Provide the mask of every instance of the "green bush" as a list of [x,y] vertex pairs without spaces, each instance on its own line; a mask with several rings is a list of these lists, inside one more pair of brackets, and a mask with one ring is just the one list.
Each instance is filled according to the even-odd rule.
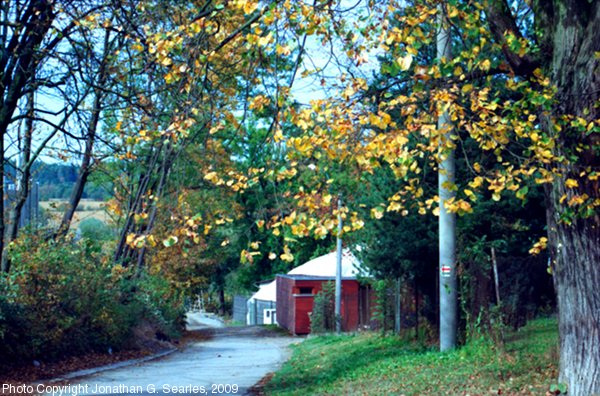
[[145,317],[160,325],[160,330],[169,338],[176,338],[180,336],[180,332],[185,326],[185,319],[184,297],[183,293],[175,291],[171,285],[165,278],[154,275],[144,274],[138,281],[139,287],[139,291],[135,295],[141,305],[145,307]]
[[113,265],[96,241],[83,239],[75,243],[69,240],[57,241],[46,241],[33,236],[26,236],[18,242],[11,244],[9,251],[13,271],[0,277],[0,367],[28,362],[34,359],[47,361],[57,359],[67,355],[74,355],[94,351],[106,351],[109,346],[114,350],[130,347],[134,327],[145,320],[157,324],[159,331],[170,337],[176,336],[182,322],[183,311],[181,298],[169,288],[168,282],[157,276],[151,276],[143,273],[137,277],[132,270]]
[[97,241],[105,241],[110,239],[113,237],[113,233],[110,227],[100,220],[95,218],[89,218],[81,221],[79,225],[79,229],[81,233],[81,237]]
[[311,326],[311,333],[317,334],[335,330],[335,283],[331,281],[323,283],[322,290],[317,293],[314,297],[313,308],[310,318]]

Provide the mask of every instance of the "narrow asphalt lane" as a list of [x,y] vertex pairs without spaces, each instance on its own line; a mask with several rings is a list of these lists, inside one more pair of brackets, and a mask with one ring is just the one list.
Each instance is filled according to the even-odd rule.
[[247,394],[249,388],[270,372],[276,371],[289,356],[289,344],[300,341],[293,337],[281,335],[258,326],[242,327],[220,327],[219,322],[199,314],[189,314],[188,321],[190,330],[206,333],[211,336],[207,340],[189,342],[183,349],[157,360],[103,372],[63,384],[61,396],[72,395],[205,395],[228,394],[242,395]]

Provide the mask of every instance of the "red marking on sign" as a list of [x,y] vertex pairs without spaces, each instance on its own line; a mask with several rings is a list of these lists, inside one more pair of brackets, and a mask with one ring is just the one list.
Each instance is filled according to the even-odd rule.
[[441,268],[441,272],[443,276],[447,277],[450,276],[452,268],[449,266],[443,265]]

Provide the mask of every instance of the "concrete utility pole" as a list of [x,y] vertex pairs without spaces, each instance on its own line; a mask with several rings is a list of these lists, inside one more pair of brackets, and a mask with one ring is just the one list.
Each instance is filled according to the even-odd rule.
[[342,239],[341,237],[343,229],[343,223],[341,211],[342,203],[341,194],[338,198],[338,222],[337,249],[336,276],[335,285],[335,315],[336,333],[340,334],[342,329],[341,303],[342,287]]
[[[447,212],[444,203],[456,195],[452,187],[455,182],[455,167],[454,150],[450,150],[439,166],[438,177],[439,204],[440,208],[439,217],[439,267],[440,327],[440,350],[445,351],[456,347],[457,319],[457,296],[456,257],[455,248],[456,236],[455,232],[456,224],[455,214]],[[449,60],[451,56],[451,41],[449,25],[445,15],[444,8],[440,4],[438,18],[439,29],[437,35],[437,58]],[[445,140],[450,140],[452,126],[449,114],[445,112],[438,118],[438,129],[446,129]],[[439,152],[441,155],[444,151],[441,147]]]

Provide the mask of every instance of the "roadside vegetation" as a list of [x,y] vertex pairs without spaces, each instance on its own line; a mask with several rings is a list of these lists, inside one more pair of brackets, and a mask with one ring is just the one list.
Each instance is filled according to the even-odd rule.
[[136,276],[135,269],[112,265],[102,246],[94,240],[83,238],[76,242],[71,240],[56,242],[43,240],[36,236],[24,235],[12,244],[9,251],[14,270],[0,275],[0,368],[46,363],[69,356],[101,352],[111,354],[122,349],[140,349],[150,346],[139,343],[151,341],[155,338],[166,340],[179,335],[182,328],[183,307],[181,293],[172,289],[165,279],[157,275],[143,274]]
[[267,395],[379,395],[386,394],[409,395],[471,395],[494,394],[543,395],[555,387],[558,359],[558,335],[556,319],[535,319],[519,330],[508,334],[503,349],[486,337],[473,339],[454,351],[444,353],[438,352],[437,347],[409,341],[401,337],[389,336],[369,332],[350,335],[325,335],[311,337],[302,343],[293,346],[293,354],[291,358],[264,388]]

